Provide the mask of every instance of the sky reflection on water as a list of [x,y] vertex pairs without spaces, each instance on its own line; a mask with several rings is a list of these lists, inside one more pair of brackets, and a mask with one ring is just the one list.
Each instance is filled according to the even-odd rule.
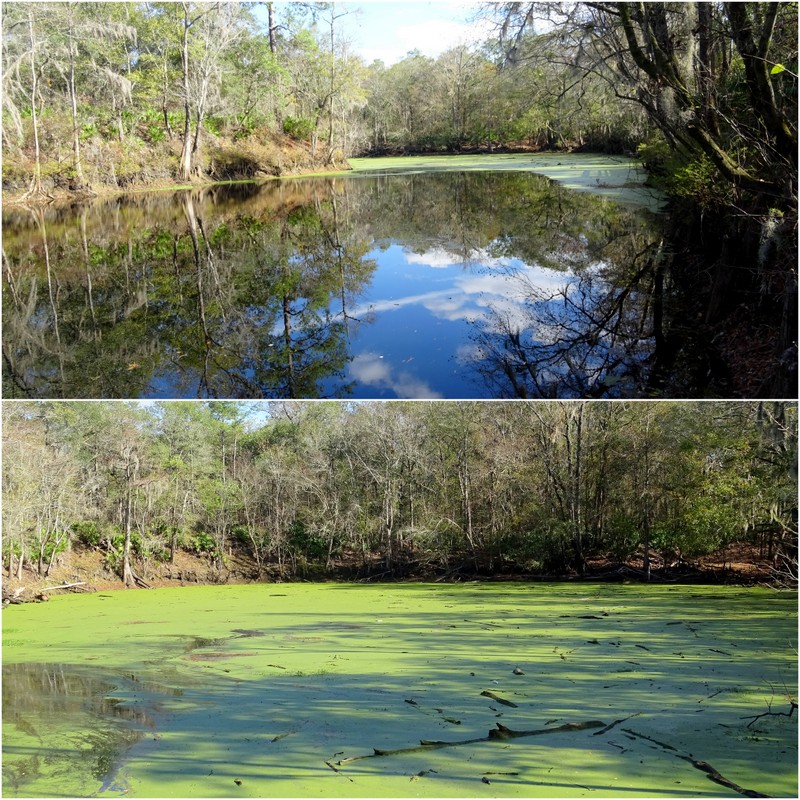
[[541,176],[520,172],[441,173],[305,180],[120,199],[73,210],[51,210],[3,218],[7,260],[4,272],[4,392],[7,397],[453,398],[623,396],[642,392],[652,345],[649,297],[659,222],[653,214],[566,188]]
[[346,373],[356,384],[352,396],[360,398],[381,397],[417,398],[421,399],[470,398],[481,391],[470,365],[481,355],[472,335],[477,328],[487,334],[501,335],[497,317],[507,320],[512,328],[524,328],[529,322],[525,307],[530,298],[526,288],[529,283],[556,294],[568,284],[571,276],[557,270],[528,266],[518,259],[492,257],[484,251],[477,251],[466,261],[438,246],[422,253],[414,252],[395,244],[384,250],[373,250],[368,255],[378,261],[379,266],[366,298],[350,312],[359,319],[373,319],[366,331],[357,331],[351,340],[353,358]]

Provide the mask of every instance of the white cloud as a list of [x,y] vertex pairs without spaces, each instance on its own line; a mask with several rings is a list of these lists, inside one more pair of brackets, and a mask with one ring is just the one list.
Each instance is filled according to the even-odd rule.
[[495,330],[498,318],[506,320],[514,326],[525,327],[525,321],[531,317],[525,305],[535,296],[546,298],[564,290],[573,278],[569,273],[538,267],[523,266],[511,271],[499,271],[480,274],[465,273],[456,277],[451,285],[444,289],[404,297],[373,301],[367,305],[350,310],[353,315],[359,317],[371,314],[383,314],[411,306],[421,306],[437,318],[452,322],[466,320],[483,325],[487,330]]
[[373,352],[365,352],[356,356],[348,366],[349,376],[360,383],[372,386],[379,390],[391,390],[397,398],[407,399],[442,399],[444,395],[431,389],[426,382],[416,377],[404,370],[396,370],[379,355]]
[[458,256],[441,248],[434,248],[421,254],[413,252],[405,251],[403,255],[406,263],[430,267],[438,269],[445,268],[454,264],[462,263],[462,259]]

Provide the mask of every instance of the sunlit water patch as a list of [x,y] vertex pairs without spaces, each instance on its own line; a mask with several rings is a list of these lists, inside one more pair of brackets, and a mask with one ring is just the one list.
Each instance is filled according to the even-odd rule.
[[449,398],[627,396],[646,395],[656,341],[654,327],[661,218],[648,211],[601,195],[602,185],[580,192],[529,171],[485,168],[463,171],[433,169],[230,186],[166,195],[135,195],[74,209],[6,213],[4,217],[3,382],[5,397]]

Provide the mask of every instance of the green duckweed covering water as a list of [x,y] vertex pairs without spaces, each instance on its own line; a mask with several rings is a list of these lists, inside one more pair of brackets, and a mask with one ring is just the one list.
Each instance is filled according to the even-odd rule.
[[528,171],[543,175],[577,191],[588,191],[622,203],[657,211],[663,206],[664,198],[661,192],[645,185],[646,174],[639,163],[629,158],[602,154],[566,153],[537,153],[533,154],[499,154],[385,157],[377,158],[352,158],[348,160],[354,172],[405,174],[416,172],[494,170]]
[[[182,588],[56,597],[48,604],[10,607],[3,612],[3,763],[5,796],[292,797],[424,797],[737,796],[736,787],[775,796],[797,795],[797,735],[794,717],[747,718],[769,710],[786,711],[796,690],[797,594],[734,588],[495,584],[455,585],[265,585]],[[546,735],[488,737],[499,724],[513,732],[549,731]],[[730,783],[720,784],[700,761]],[[453,745],[419,747],[422,740]]]

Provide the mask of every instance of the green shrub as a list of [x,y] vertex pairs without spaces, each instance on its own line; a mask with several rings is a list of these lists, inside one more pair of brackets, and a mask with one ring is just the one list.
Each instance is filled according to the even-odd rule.
[[147,125],[145,132],[145,140],[154,144],[163,142],[166,140],[167,136],[166,132],[163,127],[156,125]]
[[727,193],[727,182],[722,179],[717,169],[705,155],[673,170],[665,178],[665,188],[668,193],[673,196],[692,200],[705,209],[719,204],[728,202]]
[[667,174],[670,165],[674,159],[674,153],[666,142],[662,139],[653,139],[645,143],[640,144],[637,149],[637,155],[646,171],[651,175],[661,177]]
[[98,130],[97,126],[93,123],[87,123],[82,126],[79,136],[81,142],[85,142],[89,140],[98,134]]
[[203,124],[206,130],[215,136],[221,136],[224,130],[225,124],[224,120],[219,117],[206,117]]
[[290,546],[299,554],[301,554],[310,561],[318,560],[327,556],[327,542],[313,531],[308,530],[303,522],[298,520],[292,523],[287,530],[287,536]]
[[217,549],[216,547],[216,543],[213,537],[203,531],[197,533],[190,539],[189,546],[190,550],[198,554],[203,553],[215,554]]
[[304,117],[298,118],[289,116],[284,119],[283,126],[284,133],[298,140],[306,140],[310,138],[314,129],[312,120]]
[[54,554],[59,554],[65,551],[68,545],[68,537],[64,537],[56,544],[55,540],[51,540],[46,543],[44,550],[44,557],[46,561],[50,560]]
[[236,540],[238,543],[248,545],[251,543],[250,536],[246,527],[238,525],[239,526],[234,526],[231,532],[232,538]]
[[74,535],[79,542],[90,547],[95,547],[99,546],[103,537],[101,532],[96,522],[86,521],[82,522],[77,522],[73,524],[72,529]]
[[610,555],[617,560],[623,561],[634,554],[639,544],[641,537],[640,526],[627,514],[621,511],[613,513],[607,525],[606,534],[607,545]]
[[117,573],[122,562],[123,553],[121,549],[119,550],[111,550],[105,554],[104,565],[109,571]]

